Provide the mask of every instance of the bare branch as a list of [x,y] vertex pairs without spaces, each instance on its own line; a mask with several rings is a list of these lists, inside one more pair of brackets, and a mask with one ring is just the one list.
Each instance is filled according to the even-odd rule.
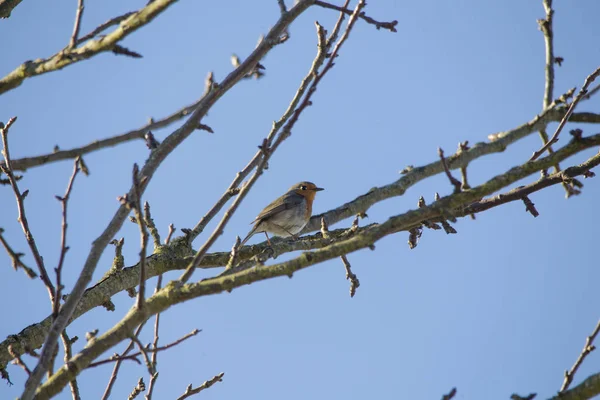
[[18,5],[20,4],[22,0],[0,0],[0,19],[2,19],[9,18],[13,9]]
[[596,348],[593,343],[595,339],[600,332],[600,322],[599,320],[596,326],[591,335],[586,338],[585,344],[578,358],[575,363],[570,370],[566,371],[565,372],[564,380],[558,394],[563,394],[569,387],[573,380],[574,376],[581,365],[587,356]]
[[[428,177],[444,171],[439,160],[423,166],[414,167],[398,180],[387,185],[374,188],[353,200],[318,216],[313,216],[310,222],[319,221],[324,217],[330,224],[366,211],[374,204],[395,196],[400,196],[410,187]],[[102,305],[108,297],[137,285],[139,278],[138,266],[131,266],[116,274],[106,277],[87,291],[76,311],[72,316],[73,320],[95,307]],[[449,168],[456,168],[484,155],[499,151],[497,146],[502,146],[519,136],[534,132],[539,118],[518,128],[499,135],[495,142],[476,145],[459,155],[454,155],[447,158]],[[0,342],[0,368],[4,367],[12,358],[6,348],[13,343],[15,350],[21,354],[25,351],[21,344],[26,344],[31,348],[38,348],[42,343],[39,339],[47,336],[51,322],[51,316],[42,321],[31,325],[24,330]],[[171,249],[178,253],[163,252],[147,259],[147,276],[152,277],[171,270],[181,270],[187,267],[191,259],[189,249],[173,243],[178,246]],[[331,241],[313,237],[307,237],[297,241],[281,241],[274,244],[275,253],[280,254],[293,251],[320,249],[330,245]],[[584,149],[600,145],[600,134],[571,143],[552,155],[549,160],[558,162]],[[208,253],[198,267],[202,268],[213,268],[227,265],[231,252]],[[244,261],[257,256],[265,250],[265,244],[246,246],[239,250],[239,258]],[[347,238],[346,229],[337,230],[333,239]],[[309,232],[317,229],[310,226],[304,232]],[[525,192],[521,192],[516,200],[520,201]],[[464,209],[470,213],[476,210]],[[543,113],[541,120],[548,115]]]
[[356,275],[352,272],[350,263],[349,262],[346,255],[343,255],[340,257],[344,265],[346,273],[346,279],[350,281],[351,282],[350,289],[350,297],[354,297],[356,290],[360,285],[360,283]]
[[[64,361],[67,365],[72,355],[72,344],[78,340],[77,336],[71,339],[65,330],[62,332],[61,337],[63,344],[65,356],[64,354]],[[73,400],[81,400],[81,396],[80,396],[78,384],[76,379],[73,379],[69,384]]]
[[153,239],[153,244],[155,250],[161,247],[161,242],[160,235],[151,216],[150,207],[149,203],[146,201],[144,204],[144,220],[147,227]]
[[547,150],[550,146],[558,141],[558,137],[564,127],[570,116],[573,112],[577,104],[586,93],[589,86],[600,74],[600,67],[599,67],[586,78],[583,85],[581,89],[577,95],[573,100],[566,113],[560,122],[555,132],[548,142],[537,151],[533,154],[529,161],[536,160],[543,152]]
[[67,216],[67,209],[68,203],[75,179],[80,169],[79,166],[79,158],[77,158],[74,163],[74,168],[68,183],[67,188],[63,197],[57,196],[55,197],[61,202],[62,212],[61,236],[60,253],[58,264],[55,270],[56,276],[56,293],[53,304],[53,315],[58,315],[62,294],[63,287],[62,282],[62,270],[66,254],[69,249],[66,243],[68,223]]
[[97,40],[90,40],[81,47],[63,50],[46,59],[25,62],[0,80],[0,95],[21,85],[23,81],[27,78],[62,69],[70,65],[89,58],[106,51],[113,51],[115,45],[129,35],[150,22],[177,0],[156,0],[127,17],[116,29],[105,36]]
[[113,18],[100,25],[92,31],[84,36],[78,39],[76,44],[78,45],[94,37],[111,26],[118,24],[136,13],[134,12],[128,12],[124,14]]
[[444,156],[444,153],[440,146],[439,148],[438,146],[438,154],[440,158],[444,171],[450,182],[454,187],[454,193],[457,193],[461,191],[462,183],[453,177],[448,167],[446,160]]
[[[141,184],[142,177],[140,177],[138,164],[134,164],[132,173],[133,189],[133,199],[130,200],[127,195],[126,195],[121,198],[121,202],[131,209],[132,209],[136,218],[140,231],[141,246],[139,255],[140,259],[140,268],[139,289],[136,303],[136,307],[141,310],[144,306],[145,298],[145,291],[146,271],[145,267],[146,255],[146,250],[148,239],[148,233],[146,227],[146,222],[142,212],[141,199]],[[147,210],[149,216],[149,204]],[[158,242],[160,245],[160,238],[158,238]]]
[[[146,396],[146,400],[151,400],[154,388],[156,384],[157,379],[159,375],[157,369],[157,362],[158,352],[152,352],[151,365],[155,373],[151,374],[147,392]],[[154,333],[154,337],[152,347],[154,349],[158,348],[159,334],[160,313],[157,313],[155,317]],[[154,293],[155,295],[162,287],[162,283],[163,275],[161,274],[158,278]],[[173,223],[169,227],[169,235],[167,238],[166,245],[170,241],[170,237],[173,231]]]
[[132,335],[131,339],[137,346],[139,350],[139,352],[135,354],[137,355],[141,355],[143,358],[146,366],[150,375],[152,375],[156,372],[148,355],[148,352],[139,339],[137,335]]
[[542,0],[546,15],[545,19],[538,20],[538,25],[544,36],[546,53],[545,74],[545,87],[543,101],[543,109],[549,108],[553,100],[554,84],[554,61],[555,63],[553,45],[553,17],[554,11],[552,8],[552,0]]
[[[597,146],[600,141],[600,134],[590,138],[574,141],[553,154],[532,162],[528,162],[467,191],[450,195],[439,200],[430,206],[415,210],[390,218],[382,224],[376,224],[342,241],[333,243],[319,250],[307,252],[291,260],[268,266],[259,266],[229,275],[187,284],[171,284],[161,290],[156,294],[147,299],[145,312],[130,312],[110,330],[87,345],[84,351],[74,356],[71,361],[72,369],[61,368],[45,383],[38,390],[39,398],[46,398],[61,390],[77,373],[90,365],[93,360],[108,349],[126,338],[132,328],[148,318],[148,316],[161,312],[175,304],[202,296],[218,293],[252,283],[276,277],[293,275],[294,272],[353,251],[368,247],[378,240],[393,233],[408,229],[426,219],[431,219],[442,216],[445,210],[453,210],[460,209],[466,205],[553,164],[586,147]],[[578,166],[568,168],[560,173],[567,178],[577,176],[600,164],[600,152]]]
[[452,388],[448,394],[443,395],[442,400],[451,400],[456,395],[457,391],[457,389],[456,388]]
[[[390,31],[391,32],[397,32],[396,27],[399,21],[395,20],[388,22],[381,22],[377,21],[372,18],[367,16],[364,12],[359,14],[359,17],[369,24],[375,25],[378,30],[382,28]],[[324,1],[316,0],[315,5],[319,6],[324,8],[331,9],[350,15],[352,14],[352,10],[345,8],[348,6],[340,7],[335,5]]]
[[[258,180],[270,157],[282,142],[291,135],[291,132],[300,115],[307,106],[311,104],[310,100],[316,89],[319,82],[323,77],[333,66],[333,61],[336,57],[339,50],[349,35],[360,11],[365,5],[364,0],[360,0],[357,5],[349,21],[344,33],[335,46],[329,60],[325,65],[322,71],[315,77],[304,98],[287,122],[271,146],[275,132],[274,130],[263,140],[263,144],[260,148],[262,155],[254,173],[242,188],[236,198],[228,209],[211,235],[197,252],[189,266],[179,279],[179,282],[183,283],[187,282],[210,248],[217,238],[222,234],[227,223],[256,181]],[[320,59],[321,47],[317,56],[317,61]]]
[[[145,189],[154,173],[165,158],[195,130],[201,120],[215,103],[220,98],[249,72],[272,48],[276,40],[298,16],[313,3],[309,0],[304,0],[295,5],[286,15],[281,17],[270,30],[265,39],[236,70],[231,73],[216,87],[206,94],[186,122],[166,138],[146,162],[140,173],[144,179],[140,189],[141,193]],[[59,335],[68,323],[88,284],[91,280],[100,257],[106,246],[120,228],[127,216],[129,210],[122,204],[104,231],[93,243],[80,275],[70,295],[65,302],[58,316],[52,325],[45,340],[39,362],[26,384],[21,400],[31,400],[36,390],[48,390],[50,381],[39,387],[39,385]],[[142,17],[147,22],[155,16],[171,3],[166,0],[156,0],[127,20],[128,32],[132,31],[142,23]],[[117,39],[118,34],[109,34],[104,41],[109,42],[108,37]],[[89,43],[76,50],[87,49]],[[49,386],[56,388],[61,385],[53,384]],[[133,195],[133,187],[129,191]],[[138,24],[132,27],[131,23]]]
[[173,224],[169,224],[169,229],[167,237],[165,240],[165,245],[169,245],[170,242],[173,234],[175,231],[175,227]]
[[[89,364],[86,368],[93,368],[105,364],[117,361],[137,359],[140,355],[144,355],[146,352],[145,360],[147,357],[147,353],[155,353],[170,349],[175,346],[196,335],[202,331],[198,329],[196,329],[191,332],[185,335],[179,339],[171,343],[164,346],[150,349],[143,347],[137,338],[137,335],[131,336],[132,342],[136,343],[141,350],[138,352],[126,355],[116,355],[106,359],[95,362]],[[149,358],[147,365],[151,365]]]
[[26,373],[29,377],[31,375],[31,371],[23,361],[21,358],[19,354],[18,354],[13,350],[12,346],[9,346],[8,350],[12,357],[14,358],[13,363],[16,365],[20,366]]
[[9,180],[16,198],[18,213],[18,220],[20,223],[31,252],[36,262],[41,279],[48,291],[51,302],[53,305],[55,300],[56,290],[49,277],[46,270],[43,259],[39,252],[35,239],[30,229],[25,210],[24,203],[24,198],[29,191],[21,192],[15,179],[11,165],[10,151],[8,145],[8,137],[9,129],[16,120],[16,116],[9,119],[6,125],[0,123],[0,134],[3,147],[2,153],[5,161],[3,165],[0,163],[0,168]]
[[79,34],[80,29],[80,25],[84,9],[84,4],[83,0],[78,0],[78,7],[76,13],[75,21],[72,35],[68,46],[67,49],[70,50],[74,48],[77,42]]
[[600,373],[589,376],[581,383],[575,387],[562,393],[560,393],[555,396],[550,399],[552,400],[574,400],[591,399],[596,396],[600,394]]
[[277,0],[280,11],[282,15],[286,13],[287,13],[287,8],[285,4],[285,0]]
[[[271,130],[267,136],[269,144],[278,132],[295,112],[296,107],[304,95],[309,86],[325,59],[327,54],[325,39],[325,31],[322,26],[316,22],[318,42],[318,52],[308,73],[304,78],[288,107],[282,116],[278,121],[274,122]],[[229,200],[231,198],[239,194],[240,190],[239,186],[249,174],[258,164],[262,156],[262,151],[258,151],[247,165],[236,176],[226,191],[201,220],[196,225],[189,234],[189,242],[193,241],[204,229],[207,225]]]
[[224,373],[220,373],[209,380],[204,382],[203,384],[196,388],[193,388],[191,384],[187,387],[185,393],[181,396],[176,399],[178,400],[183,400],[195,394],[197,394],[204,390],[209,388],[217,382],[221,382],[224,375]]
[[145,384],[142,377],[141,376],[137,384],[129,395],[127,400],[132,400],[136,398],[141,393],[146,390]]
[[2,234],[5,231],[0,227],[0,242],[3,246],[11,259],[13,268],[14,268],[15,272],[19,267],[23,269],[29,278],[35,278],[38,276],[36,272],[21,261],[21,257],[25,255],[23,253],[15,252],[5,239]]
[[[114,366],[108,383],[101,400],[108,400],[110,396],[113,387],[119,372],[122,360],[117,360]],[[121,357],[125,356],[133,349],[134,345],[134,341],[131,339],[126,349],[121,353]],[[139,325],[135,331],[134,336],[138,336],[141,332],[144,326],[145,322]]]
[[204,99],[202,97],[200,100],[190,105],[186,106],[164,118],[156,121],[152,120],[143,127],[119,135],[104,139],[95,141],[87,145],[67,150],[60,150],[44,155],[12,160],[12,167],[14,171],[18,170],[23,171],[30,168],[47,164],[53,162],[69,159],[74,159],[79,156],[109,147],[115,146],[119,144],[138,139],[145,140],[149,131],[163,128],[188,116],[193,112]]

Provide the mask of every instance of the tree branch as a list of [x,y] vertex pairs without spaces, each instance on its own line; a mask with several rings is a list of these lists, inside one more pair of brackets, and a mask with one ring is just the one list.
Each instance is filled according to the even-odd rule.
[[[167,137],[158,148],[153,151],[140,172],[140,180],[144,180],[140,189],[142,194],[157,168],[167,156],[195,130],[201,120],[215,103],[222,96],[238,82],[277,44],[277,40],[280,36],[294,20],[313,3],[309,0],[303,0],[298,3],[276,22],[265,38],[242,64],[225,78],[219,85],[205,95],[197,108],[183,125]],[[48,333],[38,364],[29,378],[25,386],[25,390],[22,395],[22,400],[31,400],[37,388],[46,369],[46,364],[50,358],[59,335],[69,322],[72,314],[92,277],[100,257],[110,240],[120,228],[128,213],[127,208],[121,205],[108,225],[100,236],[94,241],[79,278]],[[133,31],[131,23],[136,21],[140,24],[154,17],[161,8],[171,4],[167,1],[156,0],[144,8],[143,16],[135,15],[128,19],[128,32]],[[110,34],[104,39],[111,38],[119,37],[115,34]],[[77,50],[88,48],[89,43]]]
[[[378,30],[382,28],[390,31],[391,32],[397,32],[396,28],[395,28],[399,21],[395,20],[388,22],[381,22],[377,21],[370,17],[366,15],[363,12],[359,14],[359,17],[369,24],[375,25]],[[334,10],[350,15],[352,14],[352,10],[345,7],[340,7],[330,3],[324,1],[316,0],[315,5],[328,9]]]
[[560,122],[555,132],[548,142],[544,146],[534,153],[530,159],[531,162],[536,159],[553,144],[558,141],[558,137],[564,127],[570,116],[573,112],[577,104],[586,93],[587,95],[587,89],[592,82],[600,75],[600,67],[599,67],[586,78],[583,85],[581,89],[577,95],[573,100],[566,113]]
[[78,62],[92,57],[106,51],[112,51],[115,45],[129,35],[150,22],[177,0],[155,0],[131,15],[122,22],[116,29],[100,39],[87,41],[83,46],[76,48],[68,48],[61,51],[46,59],[25,62],[0,80],[0,95],[21,85],[25,79],[46,73],[56,71]]
[[[378,240],[393,233],[408,229],[424,220],[440,217],[449,210],[455,210],[509,185],[557,162],[583,149],[600,145],[600,134],[592,137],[573,141],[553,154],[538,160],[515,167],[475,188],[442,198],[431,205],[390,218],[382,224],[376,224],[345,240],[333,243],[319,250],[307,252],[289,261],[267,266],[258,266],[228,275],[204,280],[196,283],[180,284],[173,282],[148,299],[144,310],[131,310],[124,318],[73,358],[68,369],[65,365],[46,381],[38,390],[36,394],[40,399],[46,399],[57,393],[75,376],[101,354],[127,337],[130,331],[152,315],[163,311],[175,304],[199,297],[231,290],[251,283],[282,276],[292,276],[294,272],[336,257],[370,246]],[[561,173],[570,178],[581,174],[600,164],[600,154],[596,154],[581,165],[566,169]]]
[[13,9],[18,5],[20,4],[22,0],[0,0],[0,19],[9,18]]

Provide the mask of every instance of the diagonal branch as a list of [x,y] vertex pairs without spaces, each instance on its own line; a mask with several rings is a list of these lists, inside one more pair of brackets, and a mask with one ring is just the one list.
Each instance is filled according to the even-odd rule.
[[36,262],[41,279],[48,291],[51,302],[53,305],[55,301],[56,290],[47,273],[43,259],[39,251],[33,235],[30,229],[24,206],[24,199],[29,191],[21,192],[12,170],[10,154],[8,143],[8,137],[9,129],[16,120],[16,117],[11,117],[6,125],[0,124],[0,134],[3,147],[2,153],[4,157],[4,164],[0,165],[0,169],[8,178],[16,198],[18,213],[18,218],[31,252]]
[[585,344],[578,358],[570,370],[565,371],[565,375],[563,383],[559,391],[559,394],[563,394],[569,387],[573,380],[574,376],[581,365],[585,359],[590,353],[596,349],[595,345],[593,343],[595,339],[600,332],[600,321],[599,321],[591,335],[586,338]]
[[74,48],[77,42],[79,34],[81,21],[84,9],[84,1],[82,0],[78,0],[78,5],[76,13],[75,21],[72,35],[69,43],[68,48],[70,50]]
[[[600,134],[592,137],[573,141],[553,154],[532,162],[528,162],[491,179],[483,184],[468,190],[442,198],[431,205],[390,218],[382,224],[376,224],[358,234],[353,235],[349,238],[329,245],[319,250],[306,252],[291,260],[268,266],[258,266],[228,275],[186,284],[171,283],[154,295],[147,299],[145,312],[133,309],[125,315],[123,319],[72,358],[68,368],[65,365],[40,386],[36,394],[41,399],[49,398],[57,393],[82,370],[88,366],[97,357],[121,341],[126,339],[133,328],[157,313],[164,311],[173,305],[199,297],[228,291],[251,283],[284,276],[292,276],[295,272],[354,251],[368,247],[385,236],[408,229],[424,220],[442,217],[447,210],[455,210],[493,193],[586,148],[600,144]],[[563,177],[570,178],[580,175],[600,164],[600,154],[596,154],[581,165],[568,168],[561,172]]]
[[356,20],[359,13],[365,5],[364,0],[360,0],[348,22],[345,32],[335,45],[329,60],[325,65],[320,73],[315,77],[304,98],[284,127],[279,135],[275,140],[272,146],[270,144],[274,137],[269,136],[265,138],[261,147],[262,157],[258,164],[254,173],[242,188],[236,198],[231,205],[215,228],[211,235],[197,252],[192,261],[179,279],[179,282],[186,283],[200,263],[212,245],[223,232],[226,225],[249,191],[261,175],[270,157],[273,153],[284,140],[291,135],[291,131],[301,114],[311,102],[310,99],[315,92],[318,84],[325,74],[333,67],[333,63],[341,47],[349,35]]
[[586,93],[587,95],[587,89],[592,82],[600,75],[600,67],[599,67],[586,78],[582,87],[577,95],[573,100],[566,113],[563,117],[558,126],[555,132],[548,142],[533,154],[529,161],[535,160],[541,156],[550,146],[558,141],[558,137],[569,119],[575,108],[577,104]]
[[[439,160],[422,166],[412,168],[396,181],[373,189],[342,205],[312,218],[304,233],[320,229],[322,216],[332,224],[366,211],[374,204],[392,197],[402,196],[410,187],[427,178],[443,172],[443,166]],[[505,150],[507,146],[536,131],[540,125],[563,114],[564,110],[550,108],[531,121],[514,129],[496,134],[492,143],[477,143],[465,151],[449,156],[447,160],[450,169],[456,169],[468,164],[480,157]],[[76,310],[72,315],[72,319],[76,319],[90,310],[105,303],[106,299],[122,291],[136,286],[139,281],[139,266],[134,265],[108,277],[87,290]],[[148,257],[146,264],[147,277],[151,278],[169,270],[180,270],[189,265],[192,253],[187,240],[183,242],[176,238],[170,246],[165,246],[160,253]],[[31,348],[40,348],[44,337],[48,334],[51,322],[51,316],[42,321],[29,326],[17,334],[10,336],[0,343],[0,368],[5,366],[12,358],[6,349],[13,344],[15,351],[22,355],[25,350],[24,346]],[[298,242],[278,241],[274,244],[275,253],[280,254],[288,252],[321,248],[330,243],[309,238]],[[213,268],[227,265],[231,252],[217,252],[206,255],[197,267],[202,268]],[[265,248],[264,244],[246,246],[238,250],[239,259],[247,260],[260,254]],[[600,137],[594,136],[581,143],[586,148],[593,146],[589,141],[600,143]]]
[[191,384],[187,387],[184,394],[177,398],[177,400],[183,400],[191,396],[199,393],[204,390],[209,388],[218,382],[221,382],[224,375],[224,373],[220,373],[215,376],[209,380],[206,381],[197,388],[193,388]]
[[0,0],[0,19],[9,18],[13,9],[18,5],[20,4],[22,0]]
[[[183,125],[172,133],[153,151],[140,172],[140,195],[143,193],[154,173],[168,155],[196,129],[200,121],[217,101],[246,75],[277,43],[280,36],[295,19],[311,5],[313,1],[305,0],[298,3],[276,22],[265,38],[244,61],[219,84],[210,91],[206,93],[197,108]],[[52,325],[45,340],[38,364],[27,381],[22,396],[22,400],[31,400],[40,383],[56,344],[59,335],[68,323],[87,286],[91,280],[99,259],[109,242],[119,230],[127,216],[128,212],[126,206],[121,205],[106,228],[92,244],[89,254],[83,266],[82,271],[70,295],[65,302],[58,316]],[[129,25],[133,22],[141,23],[156,16],[157,7],[165,7],[169,5],[168,1],[156,0],[144,8],[143,18],[136,14],[127,20],[128,32],[132,31],[135,26]],[[117,34],[110,34],[104,38],[115,38]],[[78,49],[79,50],[86,48],[89,43]],[[133,196],[133,188],[128,192]]]
[[156,17],[170,6],[176,2],[176,0],[155,0],[131,15],[120,24],[116,29],[99,39],[89,41],[82,46],[77,48],[68,48],[61,51],[46,59],[25,62],[0,80],[0,94],[5,93],[21,85],[25,79],[46,73],[56,71],[78,62],[92,57],[106,51],[112,51],[115,45],[129,35],[149,23]]
[[180,120],[189,115],[199,106],[204,99],[204,97],[198,101],[188,106],[186,106],[166,117],[156,121],[152,120],[143,127],[118,135],[104,139],[98,140],[83,146],[67,150],[61,150],[51,153],[39,156],[29,157],[13,160],[11,162],[12,169],[23,171],[30,168],[40,166],[49,163],[69,159],[74,159],[79,156],[105,148],[110,147],[133,140],[142,139],[143,141],[148,131],[160,129]]

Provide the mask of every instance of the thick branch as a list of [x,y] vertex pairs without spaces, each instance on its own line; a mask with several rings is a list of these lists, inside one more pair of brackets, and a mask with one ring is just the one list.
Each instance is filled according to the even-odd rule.
[[13,9],[18,5],[20,4],[22,0],[0,0],[0,19],[7,18],[9,18]]
[[[439,160],[420,167],[409,168],[400,179],[390,184],[375,188],[351,201],[325,213],[313,216],[302,232],[307,233],[320,229],[320,220],[324,216],[329,226],[335,223],[360,213],[365,212],[374,204],[389,198],[403,195],[408,188],[425,179],[438,174],[444,172],[443,164]],[[558,107],[554,105],[541,113],[529,122],[510,130],[489,135],[491,142],[486,143],[480,142],[474,144],[470,149],[462,151],[446,158],[448,166],[451,170],[467,166],[474,160],[489,154],[503,152],[511,144],[537,131],[550,121],[556,121],[559,115],[565,115],[564,107]]]
[[[438,161],[422,167],[414,168],[396,182],[374,189],[350,202],[323,214],[328,220],[336,222],[346,218],[344,214],[349,213],[348,217],[355,216],[348,210],[358,210],[365,211],[373,204],[394,196],[401,196],[409,187],[426,178],[443,172],[442,164]],[[71,319],[75,319],[96,307],[100,306],[114,295],[137,285],[139,277],[139,263],[109,276],[87,290]],[[156,253],[147,258],[146,263],[147,279],[171,270],[182,270],[189,264],[193,253],[188,241],[183,238],[177,238],[168,246],[164,246]],[[0,367],[5,366],[12,358],[7,350],[9,345],[13,345],[16,352],[23,354],[25,346],[29,348],[37,348],[42,344],[52,319],[48,317],[39,323],[30,325],[18,334],[10,336],[0,344]],[[343,237],[346,229],[330,231],[331,241],[313,237],[295,241],[273,240],[273,256],[295,251],[303,251],[322,248]],[[481,156],[497,151],[497,141],[489,144],[479,144],[457,156],[448,157],[450,168],[457,168]],[[553,154],[552,159],[558,161],[586,148],[600,145],[600,135],[596,135],[575,143],[568,153]],[[213,268],[227,265],[231,252],[208,253],[201,262],[198,268]],[[247,260],[262,253],[267,245],[245,246],[238,250],[238,260]],[[505,133],[498,140],[535,132],[535,122]]]
[[[144,310],[133,309],[116,325],[87,346],[85,350],[74,356],[68,366],[64,366],[46,381],[36,392],[40,399],[47,399],[57,393],[83,369],[87,367],[94,359],[127,337],[134,327],[145,321],[152,315],[164,311],[173,305],[198,297],[219,293],[256,282],[282,276],[292,276],[294,272],[336,257],[370,246],[379,239],[396,232],[407,229],[424,220],[440,217],[448,210],[455,210],[509,185],[557,162],[585,148],[600,145],[600,134],[584,140],[576,140],[547,157],[515,167],[503,174],[495,177],[481,185],[471,189],[442,198],[431,205],[390,218],[384,223],[375,225],[345,240],[334,243],[322,249],[304,253],[298,257],[288,261],[268,266],[258,266],[228,275],[183,285],[173,282],[148,299]],[[600,164],[600,154],[596,154],[584,163],[576,167],[567,168],[563,173],[570,178],[581,174]]]

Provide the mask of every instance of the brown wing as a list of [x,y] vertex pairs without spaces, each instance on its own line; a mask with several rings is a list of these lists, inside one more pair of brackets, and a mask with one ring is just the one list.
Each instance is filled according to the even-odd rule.
[[289,209],[301,204],[304,199],[304,197],[298,194],[294,191],[290,191],[285,194],[268,205],[264,208],[251,224],[259,222],[276,214],[287,209]]

